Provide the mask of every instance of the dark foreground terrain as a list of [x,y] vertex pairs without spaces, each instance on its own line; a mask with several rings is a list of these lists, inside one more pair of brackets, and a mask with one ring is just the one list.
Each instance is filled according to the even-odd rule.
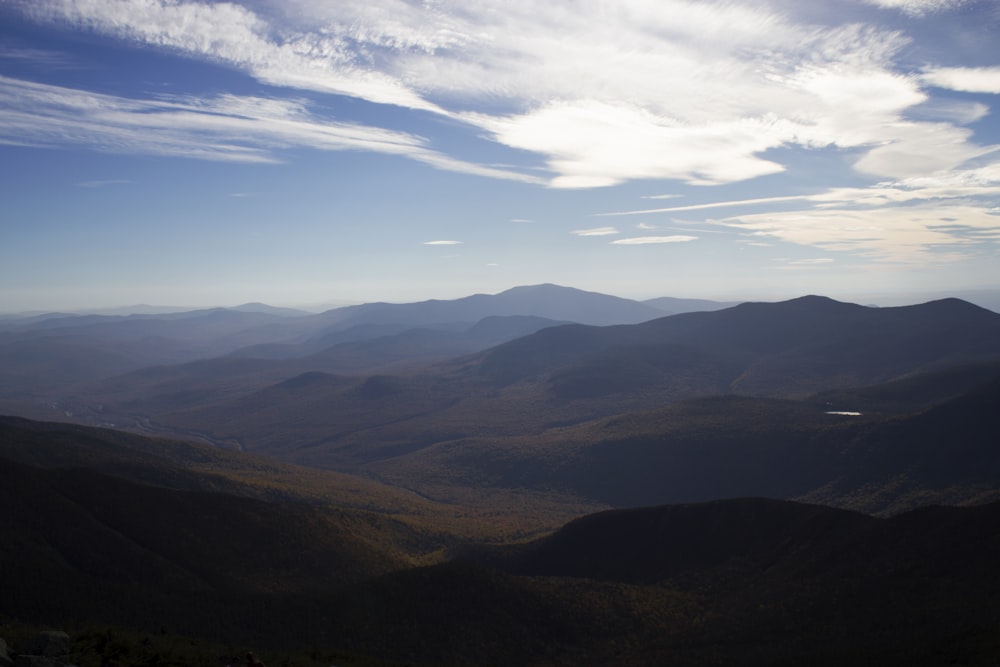
[[[575,519],[548,536],[511,543],[508,523],[485,516],[455,517],[444,508],[396,497],[392,489],[358,484],[346,494],[358,500],[353,507],[316,491],[338,479],[313,480],[292,468],[254,469],[267,463],[225,453],[211,474],[199,471],[199,458],[220,456],[208,446],[162,443],[106,431],[4,420],[0,465],[1,623],[63,627],[76,639],[83,665],[103,651],[109,664],[166,664],[179,646],[201,646],[206,654],[234,646],[254,646],[273,663],[336,655],[363,664],[391,661],[409,664],[649,664],[994,664],[1000,648],[1000,503],[963,507],[926,507],[883,519],[842,509],[779,500],[745,499],[607,511]],[[63,452],[33,464],[26,460],[47,446]]]

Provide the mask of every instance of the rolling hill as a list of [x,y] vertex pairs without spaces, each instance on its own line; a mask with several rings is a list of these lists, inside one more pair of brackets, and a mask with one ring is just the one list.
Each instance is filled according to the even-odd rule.
[[[882,520],[837,509],[774,500],[743,499],[605,512],[579,517],[544,538],[483,545],[467,534],[453,534],[453,558],[422,566],[407,555],[399,523],[377,513],[364,514],[292,494],[274,498],[192,488],[218,484],[210,473],[194,473],[179,486],[154,453],[173,446],[124,435],[122,443],[104,442],[106,432],[16,421],[9,425],[33,435],[34,441],[6,447],[0,460],[1,618],[65,626],[87,646],[81,665],[122,656],[127,632],[138,633],[137,648],[168,632],[223,645],[254,646],[268,661],[283,665],[295,651],[314,656],[311,666],[330,653],[373,661],[444,665],[709,664],[786,665],[987,663],[996,650],[998,524],[1000,503],[964,508],[929,507]],[[5,456],[30,457],[35,448],[63,451],[79,440],[85,453],[103,451],[94,466],[30,465]],[[132,466],[110,475],[97,470],[123,458]],[[251,466],[257,459],[236,452],[221,455]],[[189,444],[190,453],[212,451]],[[145,462],[135,453],[149,446]],[[410,526],[411,539],[422,537]]]
[[[1000,361],[1000,315],[954,299],[901,308],[869,308],[813,296],[774,304],[745,304],[725,310],[674,315],[638,324],[601,327],[570,325],[549,327],[475,354],[426,367],[369,376],[344,377],[323,368],[319,356],[295,361],[236,359],[203,362],[175,369],[147,370],[90,387],[71,404],[76,414],[92,414],[121,425],[136,424],[174,434],[198,434],[217,442],[239,442],[245,449],[310,465],[349,470],[451,441],[485,437],[535,437],[554,429],[627,413],[656,410],[690,398],[730,395],[765,398],[803,399],[819,392],[850,391],[955,368]],[[362,348],[347,346],[323,354],[363,360]],[[954,378],[951,396],[972,384]]]

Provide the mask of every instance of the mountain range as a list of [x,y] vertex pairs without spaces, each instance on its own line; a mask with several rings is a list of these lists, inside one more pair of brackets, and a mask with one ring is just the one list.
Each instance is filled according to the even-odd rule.
[[[691,310],[672,315],[646,304],[545,284],[451,301],[353,306],[313,315],[248,307],[157,315],[41,317],[4,321],[0,338],[0,411],[19,416],[0,417],[0,623],[112,624],[118,628],[258,646],[277,663],[293,664],[292,651],[315,654],[301,663],[416,664],[989,664],[996,654],[1000,487],[1000,315],[956,298],[883,309],[810,296],[774,303],[717,304],[671,299],[653,302]],[[91,642],[77,664],[115,662],[106,642]],[[335,647],[340,658],[323,659],[314,647]]]

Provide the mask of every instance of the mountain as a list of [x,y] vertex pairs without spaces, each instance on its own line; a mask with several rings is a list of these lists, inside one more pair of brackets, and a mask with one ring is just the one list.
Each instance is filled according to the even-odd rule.
[[516,287],[494,295],[478,294],[452,300],[429,300],[412,303],[390,303],[380,302],[341,307],[294,321],[295,328],[287,327],[280,345],[256,346],[237,352],[242,356],[293,357],[316,353],[334,344],[357,341],[377,336],[392,335],[412,329],[451,331],[467,329],[476,323],[494,317],[537,318],[554,322],[577,322],[596,325],[603,325],[640,322],[662,316],[662,310],[632,300],[550,284]]
[[406,324],[412,327],[445,322],[475,322],[491,316],[520,315],[597,325],[636,323],[662,316],[662,312],[655,308],[632,300],[550,284],[517,287],[492,295],[478,294],[453,300],[432,300],[405,304],[373,303],[344,307],[317,316],[328,321],[330,331],[360,324]]
[[242,312],[252,312],[269,314],[287,317],[300,317],[310,315],[309,311],[291,308],[281,307],[277,307],[258,302],[251,302],[227,308],[227,310]]
[[810,296],[778,303],[748,303],[720,311],[680,314],[635,325],[601,328],[574,326],[547,329],[483,353],[478,371],[505,384],[547,373],[572,392],[592,394],[638,390],[669,379],[677,371],[699,365],[698,375],[714,385],[743,394],[778,396],[802,396],[825,389],[883,382],[909,374],[971,361],[1000,358],[1000,318],[996,313],[953,299],[900,308],[872,308],[838,302],[824,297]]
[[659,297],[642,301],[642,303],[652,306],[662,311],[667,314],[676,314],[690,312],[713,311],[733,307],[740,304],[737,302],[721,302],[702,299],[667,297]]
[[574,577],[635,584],[655,584],[693,570],[715,569],[735,561],[743,568],[794,568],[798,570],[815,567],[820,559],[829,563],[832,548],[844,548],[880,529],[885,522],[863,514],[821,506],[757,498],[750,498],[608,511],[575,519],[546,538],[520,546],[496,550],[499,554],[509,553],[492,563],[518,575]]
[[1000,315],[957,300],[900,308],[868,308],[814,296],[773,304],[745,304],[725,310],[670,316],[634,325],[602,327],[575,325],[553,326],[472,355],[420,369],[393,370],[386,366],[371,378],[359,377],[295,387],[279,384],[305,372],[364,372],[336,364],[365,363],[394,354],[430,354],[439,333],[419,332],[347,344],[285,366],[274,360],[236,359],[146,371],[93,386],[66,403],[75,414],[100,414],[103,420],[127,425],[139,417],[167,433],[196,432],[220,441],[238,440],[248,449],[313,465],[349,469],[462,438],[539,436],[549,430],[622,414],[653,410],[692,398],[731,394],[769,398],[806,398],[818,392],[853,389],[959,366],[1000,361]]
[[[304,357],[320,353],[335,345],[397,335],[417,329],[439,332],[465,332],[464,337],[423,333],[422,343],[400,340],[382,345],[389,360],[377,358],[367,366],[352,362],[350,372],[383,370],[403,364],[412,365],[473,352],[556,322],[576,321],[598,324],[642,321],[662,315],[661,311],[631,300],[552,285],[518,287],[495,295],[477,295],[449,301],[437,300],[405,304],[375,303],[344,307],[317,314],[252,303],[234,307],[179,312],[69,315],[58,313],[0,320],[0,385],[9,389],[8,399],[28,392],[33,402],[57,402],[65,397],[65,387],[106,378],[149,366],[182,363],[223,355],[278,359]],[[484,322],[496,317],[511,317],[506,334],[487,334]],[[335,364],[317,370],[346,371]]]
[[0,383],[14,394],[28,392],[50,399],[74,384],[102,379],[152,365],[186,362],[195,359],[216,356],[266,339],[267,333],[254,333],[265,325],[292,319],[266,313],[214,309],[203,311],[126,316],[82,315],[49,317],[8,323],[0,333]]
[[991,380],[943,403],[908,414],[832,414],[825,402],[811,399],[799,401],[732,396],[692,399],[649,411],[628,412],[570,426],[558,426],[535,433],[478,433],[415,448],[404,455],[380,459],[374,450],[372,460],[364,466],[385,481],[409,487],[433,496],[448,478],[452,491],[495,488],[563,492],[594,502],[619,507],[699,502],[741,496],[798,499],[877,514],[892,514],[931,503],[972,504],[1000,499],[1000,452],[993,440],[999,424],[996,408],[1000,401],[1000,366],[991,366]]

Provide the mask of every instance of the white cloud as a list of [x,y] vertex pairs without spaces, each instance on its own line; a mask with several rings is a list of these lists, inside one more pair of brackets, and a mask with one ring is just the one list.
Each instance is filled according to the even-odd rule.
[[446,170],[533,182],[537,178],[491,167],[463,162],[430,149],[423,138],[411,134],[357,124],[329,121],[312,115],[303,102],[231,95],[202,99],[164,97],[154,100],[132,99],[25,81],[0,76],[0,143],[37,147],[76,146],[114,153],[150,154],[232,162],[280,162],[283,149],[300,148],[337,151],[360,150],[402,156]]
[[[951,205],[929,204],[873,209],[838,208],[752,214],[717,220],[717,223],[754,233],[757,237],[766,237],[831,251],[851,252],[874,260],[908,263],[932,264],[964,258],[963,250],[992,235],[1000,235],[1000,217],[979,206],[955,203]],[[986,233],[977,239],[975,232]]]
[[339,34],[321,29],[302,34],[292,34],[274,39],[275,28],[251,10],[231,2],[206,3],[177,0],[40,0],[31,4],[22,3],[35,18],[69,23],[143,44],[177,51],[188,56],[215,60],[241,69],[269,84],[347,95],[375,102],[440,112],[437,106],[425,100],[393,76],[365,66],[359,53]]
[[854,163],[858,171],[876,176],[902,179],[956,168],[973,159],[991,153],[995,148],[977,146],[968,141],[973,133],[969,130],[946,124],[924,123],[900,123],[895,126],[896,138],[872,149]]
[[947,10],[953,9],[965,4],[966,0],[863,0],[870,4],[884,8],[897,9],[907,14],[915,16],[921,16]]
[[954,67],[942,67],[940,68],[930,68],[922,74],[922,80],[930,85],[962,92],[1000,94],[1000,67],[982,67],[976,68]]
[[578,230],[574,230],[570,233],[580,236],[603,236],[619,234],[619,230],[614,227],[602,227],[598,228],[584,229]]
[[606,186],[637,178],[671,178],[704,185],[741,180],[782,171],[782,165],[756,157],[757,153],[780,143],[771,122],[750,119],[697,128],[659,118],[642,109],[616,103],[586,101],[574,103],[553,103],[534,112],[503,118],[465,115],[469,119],[488,130],[504,145],[547,154],[549,167],[558,174],[551,183],[554,187],[581,188]]
[[807,199],[810,195],[792,195],[761,198],[725,201],[651,209],[605,213],[595,214],[599,216],[618,216],[663,213],[711,209],[715,208],[753,205]]
[[435,246],[448,246],[459,245],[463,243],[462,241],[452,240],[434,240],[430,241],[423,242],[424,245]]
[[668,236],[650,236],[619,239],[611,242],[612,244],[621,245],[642,245],[653,244],[676,243],[690,242],[698,239],[698,236],[680,235],[670,235]]
[[941,170],[866,187],[832,188],[815,194],[725,201],[687,206],[599,215],[622,215],[664,213],[686,210],[758,206],[764,204],[800,201],[803,205],[793,209],[741,214],[712,220],[716,224],[750,233],[756,246],[771,239],[829,250],[856,253],[869,259],[898,263],[936,263],[959,260],[976,245],[1000,240],[1000,213],[994,204],[1000,194],[1000,160],[972,168]]
[[[928,69],[920,76],[900,72],[895,58],[910,40],[901,33],[844,19],[838,26],[803,24],[763,3],[680,0],[598,0],[591,2],[513,0],[467,3],[455,0],[415,3],[402,0],[258,0],[252,3],[152,0],[12,0],[28,15],[239,68],[267,84],[342,95],[428,112],[469,123],[497,143],[538,155],[550,172],[547,182],[554,187],[591,188],[640,179],[672,179],[702,185],[729,183],[780,172],[786,167],[764,152],[786,146],[854,148],[864,153],[855,166],[863,173],[895,178],[956,165],[979,153],[971,134],[950,124],[905,121],[907,111],[929,103],[923,84],[996,92],[995,70]],[[959,5],[959,0],[869,0],[917,16]],[[424,148],[420,159],[441,169],[469,170],[464,161]],[[273,159],[270,153],[231,147],[230,160]],[[479,167],[473,173],[510,178],[509,169]],[[223,157],[227,151],[218,146],[208,152]]]

